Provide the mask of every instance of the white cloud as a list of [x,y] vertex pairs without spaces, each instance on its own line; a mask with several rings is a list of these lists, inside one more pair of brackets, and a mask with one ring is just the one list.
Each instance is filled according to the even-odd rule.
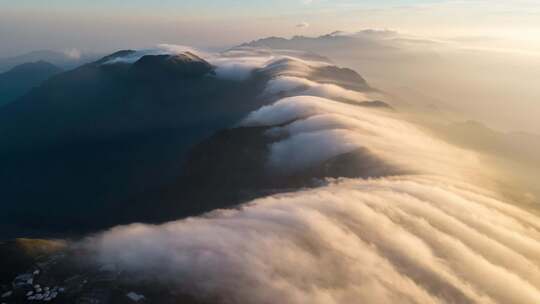
[[206,216],[155,226],[138,224],[116,228],[89,241],[99,252],[100,262],[117,264],[120,268],[138,273],[152,274],[185,292],[202,299],[219,298],[225,303],[263,303],[269,299],[273,302],[300,303],[350,303],[360,300],[371,303],[534,303],[540,301],[540,272],[537,264],[540,253],[540,228],[537,218],[485,195],[450,184],[445,185],[412,177],[368,181],[346,180],[313,190],[273,196],[257,200],[239,210],[217,211]]
[[71,48],[73,49],[68,49],[64,51],[64,53],[68,58],[77,60],[81,58],[81,51],[79,49]]
[[[243,122],[244,126],[267,126],[286,125],[279,128],[279,132],[288,134],[291,136],[272,145],[271,164],[276,160],[275,165],[282,170],[303,168],[308,165],[313,165],[313,161],[323,161],[335,156],[360,148],[367,149],[381,159],[405,171],[422,173],[441,174],[462,179],[480,179],[487,170],[481,170],[475,154],[449,145],[433,138],[414,125],[402,120],[397,114],[363,107],[314,96],[295,96],[282,99],[271,105],[263,107],[247,116]],[[303,134],[317,131],[318,136]]]
[[366,94],[351,90],[348,90],[334,84],[319,83],[305,78],[292,76],[281,76],[273,78],[269,81],[265,90],[264,94],[292,93],[295,95],[302,94],[300,95],[318,96],[332,99],[336,99],[344,98],[352,101],[356,101],[360,102],[369,100],[369,98]]

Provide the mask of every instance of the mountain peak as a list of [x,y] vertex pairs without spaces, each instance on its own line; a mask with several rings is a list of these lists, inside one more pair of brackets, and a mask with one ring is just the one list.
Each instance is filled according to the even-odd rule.
[[102,58],[95,62],[95,64],[103,64],[108,63],[117,59],[135,54],[136,52],[135,50],[131,50],[127,49],[129,50],[121,50],[113,53]]
[[165,54],[163,55],[145,55],[135,62],[133,66],[137,71],[142,71],[146,75],[152,75],[152,77],[159,75],[172,76],[202,76],[213,71],[212,65],[203,59],[194,54],[189,52],[170,55]]

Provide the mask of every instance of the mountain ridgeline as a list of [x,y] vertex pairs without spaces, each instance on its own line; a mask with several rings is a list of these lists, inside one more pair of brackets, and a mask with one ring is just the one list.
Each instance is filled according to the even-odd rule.
[[77,49],[62,51],[44,50],[38,50],[16,56],[0,58],[0,73],[5,72],[19,65],[42,61],[52,64],[64,70],[70,70],[87,63],[95,61],[101,57],[103,57],[97,54],[92,54],[80,53]]
[[[53,77],[20,98],[0,108],[0,182],[2,186],[3,210],[0,217],[4,237],[39,234],[77,234],[135,221],[158,222],[201,213],[218,208],[227,207],[285,186],[294,181],[295,185],[309,185],[313,177],[353,175],[339,160],[325,164],[324,169],[301,173],[278,182],[269,182],[273,179],[264,169],[269,139],[263,135],[264,128],[235,128],[236,124],[249,113],[277,99],[263,94],[268,81],[277,74],[284,72],[280,68],[282,61],[270,67],[253,69],[247,78],[241,80],[218,76],[214,65],[192,53],[144,55],[132,62],[122,59],[136,55],[136,51],[124,50]],[[317,81],[339,84],[352,89],[369,89],[365,80],[353,71],[332,66],[313,67],[310,77]]]
[[62,69],[50,63],[43,61],[39,61],[35,62],[26,63],[16,66],[4,73],[0,73],[0,107],[14,100],[28,92],[34,87],[39,86],[44,81],[52,76],[62,72]]

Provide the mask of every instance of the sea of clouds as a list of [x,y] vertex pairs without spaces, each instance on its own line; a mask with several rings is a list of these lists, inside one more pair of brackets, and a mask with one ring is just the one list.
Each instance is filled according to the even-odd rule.
[[220,75],[241,81],[255,72],[273,71],[263,95],[275,96],[287,91],[288,96],[249,114],[239,125],[271,127],[266,135],[278,139],[269,146],[268,170],[279,170],[285,174],[308,168],[340,155],[364,149],[381,159],[395,174],[382,178],[329,180],[318,188],[274,195],[258,199],[232,210],[217,210],[206,215],[158,225],[135,224],[117,227],[87,239],[85,243],[97,251],[99,263],[114,263],[126,271],[156,278],[202,300],[217,300],[224,303],[540,303],[540,221],[538,217],[505,201],[491,186],[492,173],[473,152],[457,148],[434,138],[421,128],[405,120],[396,112],[363,107],[339,100],[365,101],[370,99],[369,92],[352,91],[333,84],[318,83],[309,77],[311,70],[323,63],[281,54],[242,49],[219,55],[199,54],[221,70]]

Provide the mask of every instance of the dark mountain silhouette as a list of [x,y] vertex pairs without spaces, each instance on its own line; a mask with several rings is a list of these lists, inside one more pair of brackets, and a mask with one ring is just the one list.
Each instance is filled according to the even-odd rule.
[[[242,82],[219,79],[212,75],[212,68],[207,62],[192,55],[170,56],[145,56],[134,64],[102,64],[117,56],[121,56],[127,52],[120,52],[50,79],[21,98],[0,109],[0,179],[5,205],[0,223],[18,223],[27,231],[35,228],[61,226],[74,228],[94,225],[107,215],[107,211],[130,195],[163,183],[178,175],[187,148],[217,130],[229,126],[251,111],[261,106],[255,99],[265,84],[261,76]],[[83,214],[84,222],[68,215]]]
[[4,73],[0,73],[0,107],[27,93],[30,89],[39,85],[44,81],[54,75],[62,72],[62,69],[50,63],[42,61],[37,61],[39,62],[26,63],[19,65]]
[[135,69],[136,73],[140,73],[140,77],[145,77],[151,79],[163,77],[181,78],[186,77],[198,77],[213,73],[212,66],[207,62],[191,53],[187,52],[185,53],[174,56],[166,55],[150,55],[144,56],[134,64],[133,68]]
[[[222,207],[230,207],[240,202],[290,185],[309,186],[315,178],[353,174],[336,159],[331,165],[293,176],[269,176],[264,169],[268,140],[258,128],[231,128],[250,112],[274,101],[280,96],[269,97],[262,94],[269,79],[284,72],[279,64],[255,71],[247,79],[240,81],[217,77],[211,64],[189,52],[176,55],[146,55],[132,63],[122,62],[121,57],[133,55],[134,51],[124,50],[53,77],[24,96],[0,109],[0,180],[4,204],[0,219],[0,227],[5,236],[56,234],[80,233],[136,221],[157,222],[192,215]],[[310,80],[336,83],[348,88],[367,88],[363,78],[351,70],[325,66],[313,69]],[[365,152],[362,157],[372,158]]]

